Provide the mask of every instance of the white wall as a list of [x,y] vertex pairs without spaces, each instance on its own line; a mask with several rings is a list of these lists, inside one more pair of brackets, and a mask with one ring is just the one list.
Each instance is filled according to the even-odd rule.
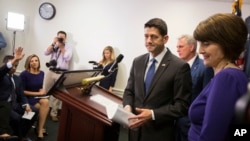
[[[26,16],[25,29],[23,32],[17,32],[16,37],[16,46],[21,45],[27,55],[35,53],[41,58],[42,68],[45,71],[49,70],[44,65],[50,58],[43,55],[44,49],[51,43],[53,38],[59,30],[65,30],[68,34],[68,41],[74,46],[72,69],[91,69],[92,65],[87,63],[90,59],[98,61],[101,59],[102,49],[109,44],[115,48],[116,55],[123,54],[124,58],[119,65],[119,71],[115,88],[122,91],[125,87],[133,58],[146,52],[144,44],[144,32],[143,27],[145,22],[152,18],[157,17],[164,19],[168,24],[170,40],[166,45],[176,55],[176,44],[178,36],[185,33],[191,34],[198,23],[214,13],[231,13],[231,2],[218,2],[210,0],[161,0],[74,0],[0,0],[0,30],[8,42],[8,46],[0,51],[0,60],[6,54],[12,54],[12,47],[13,31],[6,31],[6,20],[8,11],[22,13]],[[50,2],[55,5],[57,12],[54,19],[48,21],[41,19],[37,11],[42,2]],[[250,4],[243,4],[242,12],[244,20],[250,14]],[[18,70],[23,70],[24,61],[21,61]]]

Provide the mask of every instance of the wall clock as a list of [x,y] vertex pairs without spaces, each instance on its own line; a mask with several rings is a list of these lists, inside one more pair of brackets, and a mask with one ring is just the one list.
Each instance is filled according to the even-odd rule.
[[43,19],[47,20],[51,20],[53,17],[54,19],[54,17],[56,13],[56,9],[54,5],[51,3],[45,2],[41,4],[39,8],[39,14]]

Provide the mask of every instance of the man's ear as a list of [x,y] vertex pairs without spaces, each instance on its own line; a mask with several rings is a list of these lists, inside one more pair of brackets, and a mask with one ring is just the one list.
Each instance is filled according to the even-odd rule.
[[170,36],[166,35],[162,38],[164,38],[164,43],[166,44],[169,38],[169,37]]
[[192,53],[193,51],[194,53],[195,49],[194,45],[190,45],[190,49]]

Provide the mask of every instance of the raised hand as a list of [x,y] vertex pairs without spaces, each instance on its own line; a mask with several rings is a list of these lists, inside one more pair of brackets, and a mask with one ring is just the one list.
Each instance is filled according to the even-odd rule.
[[25,54],[23,52],[23,48],[22,47],[18,47],[15,49],[14,58],[16,60],[21,60],[24,56]]

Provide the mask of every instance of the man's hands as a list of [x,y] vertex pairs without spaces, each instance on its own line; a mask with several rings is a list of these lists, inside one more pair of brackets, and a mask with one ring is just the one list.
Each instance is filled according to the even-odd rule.
[[32,112],[32,110],[29,105],[28,103],[25,107],[25,110],[28,114],[28,112]]
[[57,37],[54,37],[52,44],[55,45],[57,43],[58,39]]
[[[60,42],[58,37],[54,37],[53,40],[52,44],[47,48],[48,53],[49,52],[53,51],[53,48],[55,48],[55,46],[59,48],[60,48],[62,54],[66,53],[65,52],[65,47],[64,49],[65,45],[65,41],[63,39],[63,42]],[[60,39],[62,39],[61,37]]]
[[[152,119],[152,113],[150,109],[146,109],[136,108],[137,113],[140,113],[137,115],[132,117],[128,117],[130,118],[128,119],[130,123],[129,126],[130,129],[135,129],[141,126],[148,121]],[[131,109],[129,105],[129,107],[125,107],[125,110],[129,111],[129,109],[131,113]]]

